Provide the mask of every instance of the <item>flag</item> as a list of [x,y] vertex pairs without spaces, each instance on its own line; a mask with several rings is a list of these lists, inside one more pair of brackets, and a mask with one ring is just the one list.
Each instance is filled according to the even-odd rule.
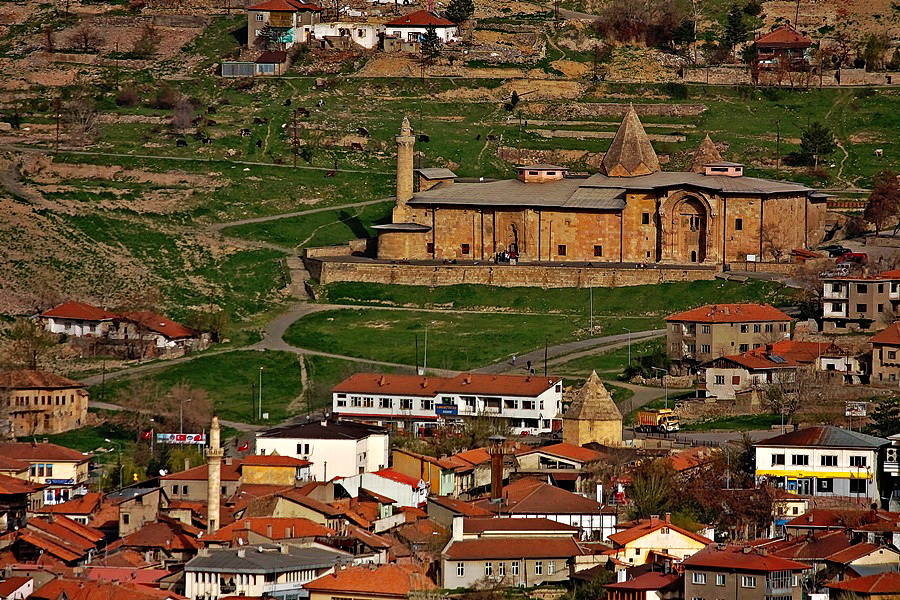
[[152,439],[153,430],[151,429],[141,434],[141,439],[144,440],[148,440],[148,441]]
[[243,452],[248,451],[249,449],[249,442],[248,442],[239,446],[238,451]]

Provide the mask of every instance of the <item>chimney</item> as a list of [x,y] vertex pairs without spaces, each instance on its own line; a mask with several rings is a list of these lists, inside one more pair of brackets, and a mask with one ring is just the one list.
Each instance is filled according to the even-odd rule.
[[650,515],[650,526],[655,526],[660,523],[660,520],[659,515]]
[[463,539],[464,525],[464,517],[461,515],[453,515],[452,520],[451,529],[452,527],[452,541],[460,541]]
[[601,483],[597,483],[596,486],[596,501],[602,504],[604,500],[603,488],[603,484]]
[[245,558],[246,556],[246,548],[242,547],[238,549],[237,554],[238,558]]
[[232,466],[233,462],[232,456],[231,458],[230,456],[224,458],[224,464],[227,466]]
[[665,521],[667,524],[671,523],[671,513],[667,512],[664,514]]
[[752,550],[752,548],[750,547],[743,547],[742,550],[743,554],[750,554]]
[[489,438],[491,444],[488,450],[490,455],[491,475],[491,501],[499,502],[502,496],[503,478],[503,458],[505,453],[505,449],[504,445],[505,439],[502,435],[494,435]]
[[273,531],[272,528],[272,524],[267,524],[266,530],[266,534],[269,539],[272,539],[272,535]]
[[758,548],[757,550],[757,554],[760,556],[765,557],[767,556],[768,552],[766,548]]
[[386,379],[384,375],[383,375],[379,378],[378,382],[378,386],[380,387],[383,387],[386,383]]
[[415,139],[408,118],[404,116],[398,136],[395,138],[397,149],[396,192],[397,208],[407,208],[407,202],[413,197],[413,179],[414,147]]
[[470,374],[466,374],[463,381],[464,385],[468,385],[472,383],[472,379]]
[[184,469],[185,471],[190,469],[190,459],[189,457],[185,457],[184,460]]
[[320,421],[320,425],[324,427],[327,427],[327,419],[323,419]]
[[251,528],[251,521],[249,520],[245,520],[244,523],[244,528],[248,530]]
[[216,532],[219,527],[221,492],[221,465],[224,452],[220,444],[220,431],[219,420],[217,416],[213,416],[210,430],[209,445],[207,450],[208,472],[207,504],[208,510],[208,522],[207,533],[211,534]]

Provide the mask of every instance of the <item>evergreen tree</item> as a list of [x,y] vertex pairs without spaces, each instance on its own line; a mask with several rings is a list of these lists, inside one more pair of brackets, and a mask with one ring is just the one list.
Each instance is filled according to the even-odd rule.
[[430,61],[440,56],[441,52],[441,41],[437,34],[434,26],[429,26],[421,37],[420,44],[421,51],[423,58]]
[[466,21],[472,17],[475,9],[474,0],[451,0],[446,11],[446,18],[454,23],[459,24]]
[[880,437],[887,437],[895,434],[900,433],[900,398],[889,398],[878,401],[871,415],[873,423],[866,427],[866,433]]
[[811,123],[807,128],[803,129],[801,140],[801,147],[799,153],[799,157],[804,164],[813,164],[814,168],[818,169],[818,162],[821,157],[825,157],[831,155],[837,148],[834,136],[830,129],[819,121]]
[[747,39],[748,33],[747,27],[744,21],[744,14],[741,8],[735,4],[730,8],[724,28],[723,41],[733,52],[737,45],[743,42]]

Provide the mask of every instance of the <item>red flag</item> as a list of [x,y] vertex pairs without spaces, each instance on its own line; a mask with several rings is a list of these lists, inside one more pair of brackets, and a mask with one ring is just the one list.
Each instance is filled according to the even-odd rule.
[[248,451],[249,449],[249,442],[248,442],[241,445],[239,446],[238,451],[243,452]]
[[141,439],[144,440],[151,440],[152,438],[153,430],[151,429],[141,434]]

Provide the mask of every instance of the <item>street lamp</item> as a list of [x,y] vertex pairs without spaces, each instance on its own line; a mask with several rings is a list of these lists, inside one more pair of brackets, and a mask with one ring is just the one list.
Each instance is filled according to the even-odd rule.
[[259,370],[259,376],[258,399],[258,417],[261,422],[262,418],[262,379],[264,367],[260,365]]
[[120,478],[120,487],[124,487],[123,476],[124,465],[122,462],[122,448],[120,442],[116,442],[108,438],[104,438],[104,442],[114,444],[117,446],[119,458]]
[[624,330],[628,332],[627,344],[628,350],[628,366],[631,366],[631,335],[632,331],[628,328],[627,327],[623,327]]
[[665,387],[665,408],[668,409],[668,378],[667,380],[668,375],[668,371],[664,369],[656,367],[651,367],[653,370],[662,372],[664,373],[662,377],[663,382]]
[[179,410],[180,424],[179,433],[183,435],[183,407],[185,403],[190,403],[192,400],[192,398],[188,398],[186,399],[182,399],[179,404]]

